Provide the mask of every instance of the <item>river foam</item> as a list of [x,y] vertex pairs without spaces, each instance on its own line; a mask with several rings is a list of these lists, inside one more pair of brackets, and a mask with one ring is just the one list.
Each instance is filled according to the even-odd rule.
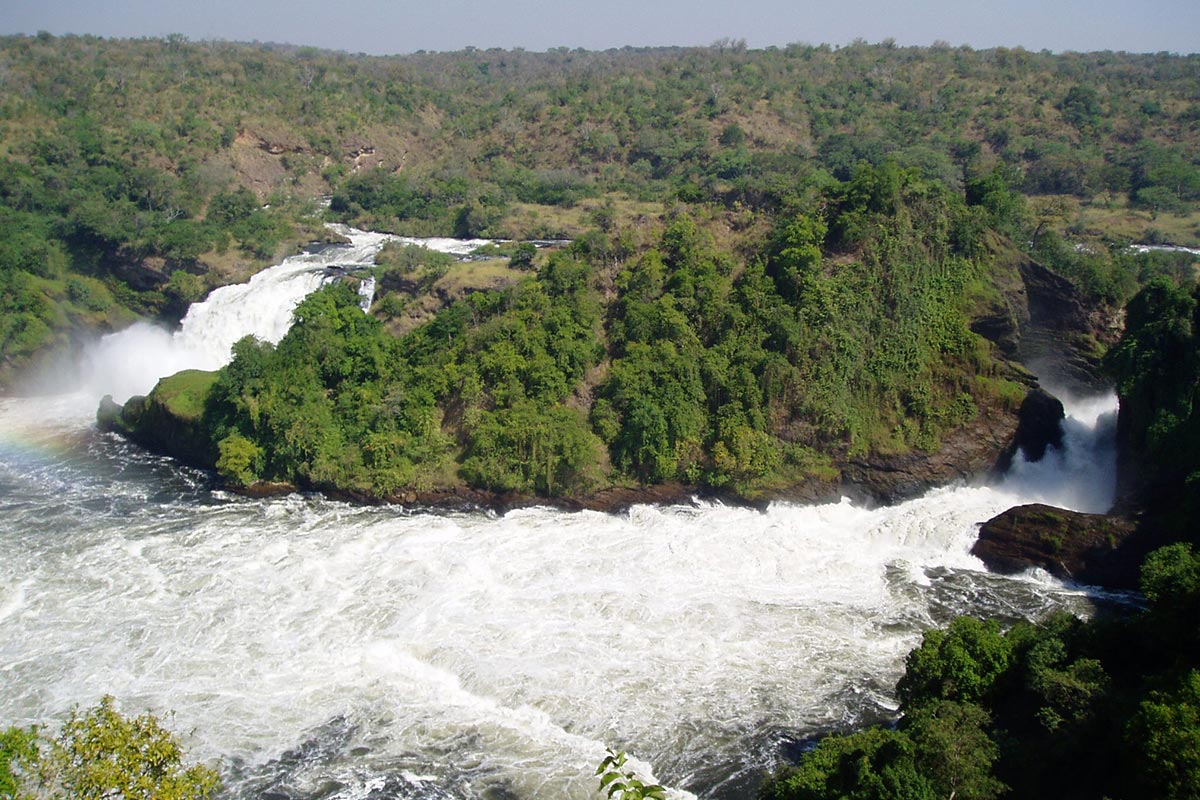
[[654,774],[682,796],[743,798],[796,738],[888,716],[904,656],[927,628],[961,612],[1022,619],[1062,608],[1087,611],[1088,594],[1037,575],[990,576],[969,553],[979,523],[1013,505],[1035,499],[1089,510],[1105,502],[1104,491],[1078,495],[1108,469],[1094,443],[1104,414],[1079,409],[1066,450],[1035,465],[1020,464],[997,486],[956,486],[887,508],[774,504],[762,512],[705,503],[671,507],[637,506],[621,516],[531,508],[503,515],[419,513],[396,507],[356,507],[306,495],[256,501],[219,492],[205,472],[185,469],[96,430],[78,409],[98,397],[0,399],[0,722],[42,724],[110,692],[128,712],[169,712],[191,755],[221,765],[231,798],[592,798],[595,768],[608,746],[629,751],[645,775]]
[[92,434],[81,445],[92,454],[7,454],[0,472],[0,719],[39,722],[111,692],[129,709],[172,710],[193,754],[223,762],[238,797],[286,789],[290,796],[365,797],[379,780],[403,797],[401,775],[425,776],[410,795],[473,798],[500,791],[522,798],[588,797],[605,746],[624,748],[650,763],[660,779],[712,796],[736,796],[788,738],[886,715],[903,658],[925,628],[963,611],[1022,618],[1085,602],[1082,594],[1048,581],[988,576],[969,552],[978,523],[1024,498],[1005,487],[949,487],[889,508],[773,505],[764,512],[710,505],[634,508],[624,516],[528,509],[498,517],[355,507],[311,497],[249,500],[211,491],[202,473],[180,472],[109,437]]

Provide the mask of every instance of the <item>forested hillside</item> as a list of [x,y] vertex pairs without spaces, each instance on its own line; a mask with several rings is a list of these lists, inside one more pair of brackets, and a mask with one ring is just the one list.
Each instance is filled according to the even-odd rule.
[[1079,277],[1099,296],[1123,301],[1135,283],[1113,265],[1107,246],[1137,239],[1197,244],[1196,202],[1200,197],[1200,61],[1196,56],[1038,53],[1004,49],[793,46],[756,52],[725,43],[706,48],[533,53],[484,50],[378,58],[287,47],[188,41],[182,36],[132,41],[41,35],[0,40],[0,281],[0,364],[6,377],[36,354],[88,331],[122,326],[136,314],[175,317],[210,287],[233,279],[322,232],[312,213],[317,195],[333,194],[334,215],[359,224],[411,234],[482,234],[511,237],[578,236],[593,227],[630,229],[675,204],[692,205],[755,249],[781,210],[816,187],[852,178],[859,164],[893,163],[958,194],[983,178],[1032,198],[1011,233],[1045,260]]
[[277,348],[248,341],[239,345],[233,363],[215,378],[200,424],[210,458],[231,483],[281,482],[378,496],[466,485],[502,493],[571,496],[615,483],[683,482],[753,496],[820,477],[833,479],[847,456],[937,451],[945,434],[970,424],[986,409],[1014,411],[1024,395],[1020,372],[995,356],[992,345],[967,327],[990,260],[978,233],[984,212],[944,189],[890,165],[863,169],[854,180],[829,186],[814,203],[823,214],[787,213],[760,252],[744,259],[722,250],[688,212],[673,214],[652,247],[612,258],[620,243],[593,235],[545,258],[539,270],[503,292],[473,293],[398,340],[359,310],[357,295],[343,284],[318,293],[297,308],[295,325]]
[[[0,38],[0,389],[12,391],[21,372],[55,351],[145,316],[172,323],[208,291],[320,238],[333,220],[396,233],[510,238],[465,265],[412,247],[389,246],[373,271],[380,291],[365,314],[349,277],[307,297],[278,345],[243,338],[226,368],[165,378],[149,396],[101,406],[101,425],[216,472],[225,485],[247,492],[310,489],[366,500],[587,504],[601,492],[642,501],[663,487],[742,500],[828,497],[856,484],[881,501],[992,468],[1013,439],[1021,408],[1037,378],[1029,369],[1031,331],[1095,381],[1115,380],[1122,399],[1120,435],[1130,507],[1164,539],[1196,539],[1200,397],[1200,310],[1194,254],[1130,250],[1131,241],[1200,246],[1200,56],[895,47],[888,43],[750,50],[727,41],[708,48],[546,52],[475,50],[378,58],[275,45],[39,36]],[[964,619],[926,636],[898,689],[903,718],[894,725],[827,740],[764,790],[768,798],[1196,797],[1199,686],[1196,630],[1200,560],[1186,543],[1155,554],[1143,570],[1144,612],[1085,624],[1066,617],[1012,628]],[[538,250],[530,239],[568,239]]]

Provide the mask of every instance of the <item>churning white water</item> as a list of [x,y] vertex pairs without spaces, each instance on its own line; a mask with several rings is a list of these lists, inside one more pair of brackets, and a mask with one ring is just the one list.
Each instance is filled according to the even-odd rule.
[[[1018,618],[1065,607],[1086,610],[1087,595],[1047,579],[992,577],[968,552],[978,524],[1015,503],[1039,500],[1096,509],[1104,492],[1081,495],[1076,490],[1111,469],[1110,454],[1091,448],[1098,420],[1079,418],[1066,452],[1036,465],[1021,464],[998,486],[947,488],[890,508],[774,505],[764,512],[710,505],[635,508],[622,516],[529,509],[504,515],[416,513],[393,507],[356,507],[304,495],[255,501],[215,491],[208,475],[179,467],[69,418],[57,421],[50,401],[0,400],[0,724],[46,723],[109,692],[129,712],[170,710],[191,756],[220,764],[230,798],[590,798],[595,767],[609,746],[629,751],[645,770],[681,792],[716,798],[751,797],[756,779],[802,737],[887,714],[904,656],[926,628],[963,612]],[[208,324],[220,329],[222,298],[212,297]]]
[[[349,244],[328,246],[286,258],[282,263],[257,273],[248,283],[218,287],[204,301],[193,304],[176,332],[148,323],[139,323],[123,331],[102,338],[85,356],[82,379],[85,399],[110,393],[119,404],[132,395],[149,393],[159,378],[186,369],[216,369],[228,362],[233,344],[247,334],[276,344],[290,328],[292,311],[309,294],[338,275],[371,266],[383,245],[393,240],[459,256],[466,255],[489,240],[421,239],[358,230],[344,225],[330,225],[335,232],[349,239]],[[374,278],[368,278],[360,289],[367,304],[374,292]]]

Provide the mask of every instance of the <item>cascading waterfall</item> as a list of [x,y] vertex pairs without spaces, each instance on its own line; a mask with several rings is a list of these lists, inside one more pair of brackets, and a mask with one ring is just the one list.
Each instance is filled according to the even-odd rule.
[[[372,266],[382,246],[392,240],[462,257],[489,241],[480,239],[412,238],[364,231],[337,224],[328,227],[349,240],[349,244],[330,245],[293,256],[253,276],[247,283],[218,287],[204,301],[193,304],[175,332],[145,321],[105,337],[86,349],[78,369],[77,390],[49,401],[59,419],[69,418],[75,423],[93,416],[98,398],[109,393],[119,404],[133,395],[148,393],[159,379],[185,369],[216,369],[228,362],[233,344],[248,334],[276,344],[288,330],[294,308],[303,298],[337,276]],[[366,308],[374,296],[375,280],[369,276],[359,287]]]
[[[625,749],[682,796],[743,798],[791,739],[888,715],[904,656],[926,628],[960,612],[1019,618],[1061,609],[1088,610],[1088,593],[1036,575],[1013,578],[989,575],[969,553],[979,523],[1013,505],[1036,500],[1094,511],[1111,501],[1111,452],[1100,447],[1113,406],[1072,406],[1065,451],[1015,468],[998,485],[946,487],[893,507],[771,505],[765,512],[711,505],[634,508],[623,516],[530,509],[502,515],[417,513],[396,507],[357,507],[304,495],[258,501],[215,491],[207,474],[178,467],[74,419],[47,423],[47,401],[3,400],[0,404],[0,724],[43,723],[112,693],[126,711],[170,711],[191,757],[219,761],[231,797],[589,798],[595,787],[594,769],[608,746]],[[225,349],[244,333],[231,319],[265,319],[269,309],[245,307],[278,295],[257,287],[195,307],[171,348]],[[305,263],[284,262],[307,281],[323,259],[350,261],[323,251]],[[169,372],[175,365],[157,352],[140,357]],[[373,243],[351,236],[364,261]]]
[[160,378],[185,369],[216,369],[228,362],[233,344],[248,334],[276,344],[290,328],[292,311],[301,300],[332,278],[334,267],[344,271],[372,266],[381,246],[396,237],[386,234],[370,233],[338,225],[333,230],[351,240],[349,245],[333,245],[287,258],[280,264],[257,273],[246,283],[217,288],[203,301],[192,305],[175,333],[144,322],[124,331],[104,337],[87,355],[84,382],[89,394],[112,394],[119,403],[131,396],[148,392]]
[[1116,452],[1115,439],[1118,405],[1116,394],[1085,398],[1072,397],[1066,390],[1055,390],[1070,412],[1063,423],[1064,445],[1062,449],[1050,448],[1040,462],[1028,463],[1018,456],[1002,484],[1022,497],[1024,502],[1042,502],[1088,513],[1105,513],[1112,505],[1116,489]]
[[368,311],[373,303],[376,287],[376,281],[373,275],[360,282],[358,293],[360,297],[360,304],[364,311]]

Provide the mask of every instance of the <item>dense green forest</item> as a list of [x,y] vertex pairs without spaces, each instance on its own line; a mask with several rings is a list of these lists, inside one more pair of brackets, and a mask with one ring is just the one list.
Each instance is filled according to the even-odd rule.
[[1017,241],[1080,276],[1101,296],[1123,301],[1135,286],[1114,278],[1109,247],[1137,239],[1196,245],[1200,191],[1200,60],[1197,56],[1033,53],[1018,49],[908,48],[860,43],[841,48],[801,45],[758,51],[720,44],[707,48],[529,52],[480,50],[380,58],[289,47],[188,41],[183,37],[129,41],[43,35],[0,39],[0,370],[5,382],[36,355],[92,331],[120,327],[139,314],[174,318],[212,286],[245,277],[253,268],[322,233],[312,199],[331,193],[335,216],[358,224],[410,234],[484,234],[514,238],[578,236],[593,227],[633,229],[678,203],[698,208],[734,246],[756,238],[812,187],[851,179],[859,165],[893,163],[958,194],[988,176],[1030,199]]
[[1200,798],[1200,509],[1197,505],[1200,466],[1200,283],[1182,288],[1161,277],[1150,282],[1128,305],[1127,331],[1107,359],[1122,396],[1120,440],[1148,496],[1143,514],[1178,542],[1153,551],[1142,565],[1140,586],[1145,607],[1103,613],[1087,623],[1065,614],[1039,622],[1020,622],[1003,632],[998,622],[959,617],[947,627],[927,632],[921,645],[909,655],[897,691],[900,715],[897,724],[823,738],[794,766],[782,770],[762,789],[762,800],[891,800],[944,797],[984,800],[991,798]]
[[[571,499],[608,488],[677,483],[743,499],[769,498],[799,484],[833,482],[854,462],[934,454],[957,434],[985,436],[988,419],[1015,414],[1033,380],[990,326],[1020,288],[1016,264],[1032,264],[1066,280],[1090,313],[1126,321],[1120,341],[1083,330],[1074,345],[1120,389],[1122,456],[1139,467],[1138,498],[1157,502],[1155,521],[1174,538],[1196,540],[1200,470],[1200,295],[1192,256],[1129,251],[1130,241],[1200,246],[1200,57],[875,45],[627,49],[602,52],[473,50],[380,58],[282,46],[41,36],[0,38],[0,387],[49,352],[143,316],[173,321],[205,293],[326,234],[328,220],[410,235],[488,236],[516,240],[465,266],[408,247],[381,255],[377,303],[365,315],[349,282],[326,287],[298,306],[293,328],[277,346],[246,338],[219,373],[184,372],[106,416],[109,424],[216,470],[228,486],[287,485],[404,502],[438,490]],[[1145,611],[1085,623],[1065,618],[1011,627],[964,619],[926,636],[899,687],[899,722],[827,740],[764,790],[768,798],[1196,797],[1200,690],[1197,632],[1200,559],[1183,543],[1154,554],[1144,568]],[[518,242],[536,237],[573,240],[549,251]]]
[[[972,423],[984,408],[1016,410],[1028,378],[968,327],[974,308],[988,296],[987,209],[889,162],[817,190],[807,206],[820,212],[787,211],[757,253],[741,258],[721,249],[687,209],[672,213],[651,247],[640,249],[598,232],[540,260],[540,268],[504,291],[472,293],[399,339],[360,309],[358,295],[345,283],[320,291],[297,307],[294,326],[277,347],[248,339],[238,344],[232,364],[215,375],[184,374],[159,386],[150,405],[184,393],[192,398],[200,462],[214,465],[233,485],[275,482],[382,497],[465,485],[501,493],[572,496],[611,484],[677,481],[750,497],[837,473],[837,464],[857,455],[936,451],[944,434]],[[133,431],[158,424],[138,400],[124,418]]]

